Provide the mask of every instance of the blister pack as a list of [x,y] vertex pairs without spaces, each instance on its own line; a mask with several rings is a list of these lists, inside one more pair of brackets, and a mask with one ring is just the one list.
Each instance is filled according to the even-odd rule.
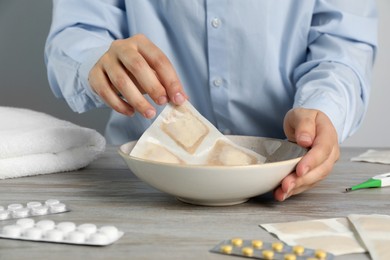
[[315,250],[303,247],[298,245],[296,246],[289,246],[281,242],[276,242],[272,243],[268,242],[264,242],[261,240],[246,240],[239,238],[234,238],[229,240],[225,240],[221,242],[211,249],[211,252],[223,254],[228,255],[241,256],[256,259],[264,259],[269,260],[273,259],[280,260],[330,260],[334,258],[334,255],[319,249]]
[[220,165],[241,165],[260,164],[265,162],[265,157],[249,149],[240,146],[232,142],[225,136],[205,118],[187,101],[182,106],[176,106],[169,103],[152,124],[143,134],[130,154],[132,156],[144,159],[167,163],[199,165],[209,165],[213,166]]
[[123,236],[123,232],[118,230],[115,226],[103,226],[99,228],[94,224],[88,223],[77,225],[73,222],[64,222],[56,223],[51,220],[42,220],[35,222],[34,219],[28,218],[22,218],[24,219],[19,219],[13,224],[3,226],[0,232],[0,238],[23,240],[43,242],[59,243],[81,245],[101,246],[105,246],[113,243]]
[[13,219],[23,218],[35,216],[41,216],[45,215],[61,213],[65,212],[70,211],[67,205],[63,203],[56,199],[49,199],[43,202],[32,201],[25,204],[19,203],[14,203],[7,206],[0,206],[0,220],[4,220]]

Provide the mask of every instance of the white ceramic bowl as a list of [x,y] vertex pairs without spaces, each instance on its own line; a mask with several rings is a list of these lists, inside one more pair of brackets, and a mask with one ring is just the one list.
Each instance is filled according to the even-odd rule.
[[238,204],[246,201],[250,198],[270,191],[279,185],[282,179],[294,170],[297,163],[306,152],[306,149],[288,141],[277,139],[259,137],[239,136],[227,136],[233,141],[238,144],[251,149],[259,153],[267,158],[266,163],[257,165],[235,166],[211,166],[183,165],[163,163],[136,158],[128,155],[136,144],[136,140],[122,145],[119,150],[119,154],[123,157],[129,168],[137,177],[155,188],[161,191],[174,196],[182,201],[193,204],[213,206],[221,206]]

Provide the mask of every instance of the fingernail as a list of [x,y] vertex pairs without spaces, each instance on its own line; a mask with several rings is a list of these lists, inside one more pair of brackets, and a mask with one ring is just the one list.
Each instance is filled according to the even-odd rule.
[[151,109],[147,109],[144,114],[145,117],[149,119],[153,118],[153,116],[154,118],[156,114],[155,110]]
[[299,136],[298,140],[301,142],[310,144],[312,143],[312,139],[309,135],[305,134],[303,134]]
[[183,95],[180,93],[176,93],[174,97],[174,100],[176,104],[181,105],[183,102],[184,104],[185,99]]
[[284,201],[288,198],[288,194],[286,192],[283,196],[282,201]]
[[161,105],[166,104],[168,100],[166,96],[160,96],[157,101],[159,105]]

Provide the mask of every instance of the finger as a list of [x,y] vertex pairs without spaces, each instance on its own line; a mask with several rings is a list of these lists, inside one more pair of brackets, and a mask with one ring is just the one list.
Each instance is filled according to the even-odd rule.
[[316,129],[317,131],[317,135],[313,143],[312,148],[308,152],[301,160],[296,167],[296,171],[298,176],[302,176],[308,173],[310,170],[315,168],[320,165],[332,155],[331,161],[332,159],[334,163],[338,159],[339,153],[337,135],[330,121],[325,115],[320,113],[318,117]]
[[155,108],[150,104],[142,94],[137,87],[130,78],[127,73],[124,67],[117,60],[113,59],[109,62],[105,62],[104,65],[107,75],[110,81],[114,87],[125,99],[130,106],[147,118],[153,118],[156,114]]
[[119,55],[120,61],[129,73],[133,79],[135,79],[133,83],[137,81],[137,85],[141,92],[148,94],[153,100],[156,104],[161,105],[167,103],[168,99],[167,94],[165,89],[158,78],[155,72],[149,65],[142,55],[130,47],[126,52]]
[[186,99],[187,97],[185,93],[178,77],[173,66],[169,60],[166,56],[161,50],[145,37],[139,34],[139,42],[142,43],[138,45],[138,50],[145,59],[150,66],[157,74],[158,79],[159,79],[166,91],[170,100],[174,103],[178,105],[182,104]]
[[289,111],[286,117],[285,128],[286,134],[289,139],[290,140],[295,142],[299,145],[305,147],[309,147],[311,146],[316,135],[316,119],[318,111],[314,110],[305,109],[301,109],[297,108]]
[[296,186],[296,181],[297,177],[294,171],[293,173],[291,173],[283,179],[280,185],[275,189],[274,194],[274,198],[279,201],[284,201]]
[[129,104],[124,101],[118,96],[117,92],[113,90],[113,86],[111,84],[104,71],[99,68],[93,68],[89,75],[89,82],[92,88],[102,99],[105,103],[119,113],[129,116],[134,116],[134,110]]

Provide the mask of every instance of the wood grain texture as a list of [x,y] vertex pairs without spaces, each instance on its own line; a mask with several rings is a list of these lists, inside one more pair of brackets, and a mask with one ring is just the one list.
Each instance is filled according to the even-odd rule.
[[[110,147],[103,156],[88,167],[78,171],[4,180],[0,181],[0,205],[4,206],[12,203],[34,201],[44,201],[50,198],[58,199],[69,205],[71,212],[35,218],[37,220],[47,218],[56,221],[73,221],[77,224],[94,223],[98,225],[115,225],[126,234],[113,245],[105,247],[78,246],[0,239],[0,259],[167,259],[234,259],[230,257],[208,252],[212,247],[222,240],[238,236],[247,239],[261,239],[265,241],[275,241],[276,239],[258,226],[260,224],[324,218],[345,217],[349,214],[390,214],[390,188],[361,190],[343,194],[346,187],[363,181],[377,174],[390,171],[390,165],[351,162],[350,158],[368,150],[364,148],[343,148],[341,158],[337,163],[329,177],[312,189],[302,194],[293,197],[282,203],[273,201],[272,195],[268,194],[254,198],[244,204],[227,207],[210,207],[189,205],[181,202],[152,188],[139,180],[132,174],[116,151],[117,147]],[[370,259],[364,253],[337,257],[336,259]],[[14,221],[0,221],[1,226]]]

